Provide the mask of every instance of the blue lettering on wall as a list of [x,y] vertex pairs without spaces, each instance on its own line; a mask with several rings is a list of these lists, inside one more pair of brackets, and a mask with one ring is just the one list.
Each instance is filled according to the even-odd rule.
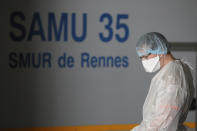
[[92,56],[88,53],[87,52],[83,52],[82,54],[81,52],[81,67],[84,68],[114,68],[112,67],[117,68],[127,68],[129,65],[129,60],[127,56]]
[[[79,20],[79,18],[76,18],[76,13],[73,13],[70,15],[67,13],[62,13],[61,16],[60,20],[56,20],[56,16],[54,12],[49,12],[48,15],[48,22],[47,24],[43,23],[43,20],[39,12],[34,12],[32,16],[31,23],[29,26],[27,22],[26,21],[27,17],[25,17],[24,13],[19,11],[16,11],[10,14],[10,26],[11,26],[13,30],[18,30],[18,32],[10,31],[10,36],[13,41],[22,41],[26,39],[28,41],[32,41],[36,35],[37,36],[40,37],[41,42],[42,41],[50,41],[54,40],[56,41],[60,41],[62,36],[62,31],[63,33],[63,41],[68,41],[68,34],[70,31],[73,40],[77,42],[81,42],[85,40],[87,35],[87,13],[83,13],[82,16],[82,25],[81,34],[78,29],[80,27],[76,26],[81,24],[77,23]],[[68,28],[68,23],[70,23],[71,28]],[[30,28],[31,29],[26,28],[30,26]],[[70,20],[69,17],[69,15],[70,16]],[[16,20],[20,19],[19,20],[19,21]],[[67,21],[71,20],[70,21],[70,22]]]
[[18,23],[16,20],[17,18],[21,20],[20,21],[24,22],[25,20],[25,15],[21,12],[15,11],[17,12],[13,12],[10,16],[10,25],[14,28],[18,30],[19,30],[20,33],[17,34],[12,31],[10,32],[10,36],[13,41],[19,41],[24,40],[26,33],[26,29],[24,25],[21,24],[23,23]]
[[[106,33],[107,31],[108,33],[108,35],[104,35],[104,33],[102,32],[99,33],[99,37],[101,41],[105,42],[109,42],[111,41],[113,37],[114,31],[112,27],[113,27],[113,16],[112,18],[111,14],[107,13],[103,13],[100,18],[100,22],[108,21],[107,22],[107,24],[106,22],[104,28]],[[116,24],[116,31],[120,30],[121,29],[124,33],[124,35],[122,36],[116,32],[115,37],[118,42],[122,42],[122,43],[126,41],[128,39],[129,35],[129,28],[127,24],[121,21],[124,20],[128,20],[128,14],[119,14],[117,15]]]
[[87,33],[87,14],[83,14],[83,23],[82,27],[83,27],[82,31],[82,35],[81,36],[77,36],[76,25],[76,14],[74,13],[72,13],[72,36],[74,40],[78,42],[82,42],[85,38]]
[[14,52],[10,52],[9,57],[9,67],[14,68],[51,68],[52,66],[51,60],[52,58],[51,53],[47,52],[39,53],[34,53],[28,52],[24,53],[20,52],[18,53]]
[[74,66],[74,61],[75,63],[74,58],[73,56],[67,56],[67,55],[65,52],[63,55],[58,58],[58,66],[61,68],[68,68],[66,67],[71,68],[75,67]]
[[[30,29],[29,35],[28,36],[28,40],[31,41],[32,40],[32,36],[37,35],[39,35],[40,36],[42,41],[45,41],[45,37],[43,28],[40,16],[41,15],[37,12],[36,11],[33,15],[33,18],[32,23]],[[36,24],[38,28],[38,30],[36,30],[36,29]]]
[[60,41],[60,39],[62,31],[62,29],[64,33],[63,37],[64,35],[64,41],[67,41],[68,39],[68,30],[67,32],[68,28],[68,14],[66,13],[62,13],[61,16],[59,27],[57,30],[56,18],[55,20],[55,14],[53,13],[49,13],[48,16],[48,23],[49,21],[48,28],[48,41],[51,41],[52,39],[52,28],[54,31],[54,36],[56,41]]

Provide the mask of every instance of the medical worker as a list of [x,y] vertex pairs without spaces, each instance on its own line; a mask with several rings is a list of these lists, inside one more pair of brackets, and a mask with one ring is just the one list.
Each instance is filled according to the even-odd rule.
[[170,52],[168,42],[165,37],[161,34],[156,32],[150,32],[140,37],[140,38],[136,46],[136,50],[139,57],[141,58],[142,64],[146,72],[154,72],[158,71],[152,80],[150,86],[149,91],[143,106],[143,119],[139,126],[135,127],[130,131],[190,131],[191,129],[183,125],[184,121],[185,121],[194,95],[194,91],[193,80],[191,73],[190,68],[192,68],[189,63],[183,60],[175,59]]

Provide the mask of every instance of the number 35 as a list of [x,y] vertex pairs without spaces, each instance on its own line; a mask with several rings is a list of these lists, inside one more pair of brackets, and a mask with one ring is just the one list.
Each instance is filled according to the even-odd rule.
[[[124,31],[124,35],[122,37],[121,35],[117,33],[115,34],[116,40],[120,42],[124,42],[128,39],[129,35],[129,29],[127,25],[128,24],[126,24],[122,22],[121,21],[121,20],[126,19],[128,19],[128,14],[118,14],[117,17],[116,26],[116,30],[118,30],[122,29]],[[103,27],[108,31],[108,35],[106,36],[105,37],[104,33],[100,32],[99,35],[99,36],[101,40],[101,41],[106,42],[108,42],[112,40],[113,36],[113,30],[112,26],[113,20],[111,15],[107,13],[103,13],[105,14],[102,14],[100,18],[100,22],[103,22],[106,18],[107,22],[106,25]]]

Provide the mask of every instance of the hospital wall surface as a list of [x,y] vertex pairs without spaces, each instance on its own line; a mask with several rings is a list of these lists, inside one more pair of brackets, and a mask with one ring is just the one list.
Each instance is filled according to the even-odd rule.
[[[125,124],[134,124],[139,123],[142,119],[142,109],[144,101],[148,92],[150,82],[154,74],[145,73],[140,60],[137,55],[135,49],[136,42],[141,35],[147,32],[160,32],[167,38],[170,43],[181,43],[185,46],[178,48],[179,44],[175,48],[172,52],[177,58],[185,57],[193,66],[196,69],[197,49],[196,51],[197,37],[197,12],[197,0],[167,0],[163,1],[153,0],[51,0],[3,0],[0,5],[1,27],[0,36],[1,34],[0,77],[1,82],[0,101],[1,105],[0,112],[0,128],[42,127],[57,126],[100,125]],[[195,122],[196,116],[195,111],[190,111],[187,118],[188,122]],[[196,70],[193,69],[194,84],[196,87]]]

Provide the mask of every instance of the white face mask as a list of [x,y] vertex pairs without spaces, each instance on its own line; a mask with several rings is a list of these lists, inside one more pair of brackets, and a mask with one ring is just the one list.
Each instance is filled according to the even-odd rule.
[[154,72],[160,69],[160,60],[159,62],[160,59],[158,55],[157,57],[151,58],[147,60],[142,60],[142,63],[146,72]]

